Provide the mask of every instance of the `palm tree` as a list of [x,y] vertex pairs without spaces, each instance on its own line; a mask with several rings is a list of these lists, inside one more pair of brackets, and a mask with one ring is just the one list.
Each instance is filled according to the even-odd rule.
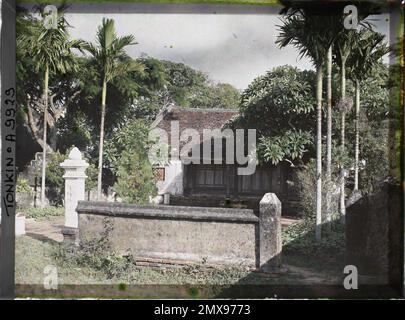
[[[345,130],[346,114],[349,110],[351,105],[350,99],[346,99],[346,63],[352,49],[356,46],[357,37],[356,35],[358,31],[351,29],[349,30],[344,30],[338,34],[335,40],[336,55],[336,59],[340,67],[341,85],[340,83],[341,94],[341,98],[339,104],[340,111],[341,115],[341,149],[342,155],[345,151]],[[345,205],[345,172],[343,164],[341,164],[340,185],[340,213],[342,221],[344,221],[346,208]]]
[[77,68],[75,57],[72,52],[72,48],[81,49],[82,41],[70,40],[68,31],[69,25],[63,15],[67,7],[63,5],[58,8],[57,15],[56,28],[48,28],[43,22],[46,16],[43,5],[40,5],[35,8],[43,20],[34,23],[27,33],[21,34],[17,40],[17,45],[24,54],[31,57],[35,62],[37,71],[43,73],[43,110],[44,114],[43,127],[43,145],[41,183],[41,206],[45,206],[45,180],[47,144],[48,109],[49,91],[49,80],[51,75],[55,73],[65,73]]
[[330,224],[332,216],[331,207],[331,196],[330,189],[332,178],[332,45],[328,48],[327,57],[327,61],[326,65],[327,73],[327,126],[326,157],[326,172],[327,188],[329,189],[326,195],[326,219],[328,223],[328,228],[332,227]]
[[299,50],[300,57],[306,56],[311,59],[316,69],[316,94],[317,106],[316,111],[317,115],[316,146],[316,239],[321,240],[322,208],[322,136],[322,84],[323,72],[322,68],[327,57],[327,53],[333,41],[334,37],[333,23],[331,23],[331,16],[326,14],[312,14],[306,10],[297,9],[288,15],[280,29],[280,33],[276,42],[281,48],[291,44]]
[[372,71],[381,61],[382,57],[388,53],[391,49],[385,44],[384,35],[367,29],[361,29],[356,35],[356,44],[351,53],[348,60],[348,70],[349,78],[355,83],[355,162],[354,169],[355,167],[354,182],[354,191],[357,191],[359,187],[358,179],[359,167],[359,124],[360,102],[360,91],[361,83],[369,77]]
[[91,54],[93,62],[97,67],[100,76],[102,92],[101,97],[101,119],[100,126],[99,149],[98,175],[97,192],[97,196],[99,200],[101,199],[102,189],[103,146],[104,142],[104,133],[106,109],[107,89],[108,84],[116,78],[125,76],[133,71],[143,71],[143,65],[130,58],[125,51],[125,47],[136,44],[134,36],[130,35],[118,37],[115,29],[114,20],[110,19],[103,19],[101,26],[99,26],[96,37],[96,45],[87,42],[83,48]]

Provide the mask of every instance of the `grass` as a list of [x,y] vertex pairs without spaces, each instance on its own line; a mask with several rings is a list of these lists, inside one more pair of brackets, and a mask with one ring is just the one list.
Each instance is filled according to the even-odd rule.
[[[17,292],[19,296],[39,296],[45,294],[59,294],[63,296],[67,291],[50,292],[43,289],[45,267],[51,265],[57,268],[59,286],[69,287],[70,296],[76,296],[78,289],[84,295],[96,296],[101,293],[106,294],[115,290],[113,294],[124,296],[128,294],[132,297],[149,297],[162,298],[181,297],[195,298],[203,296],[208,297],[214,297],[222,287],[229,287],[232,293],[233,285],[289,285],[335,283],[342,276],[344,260],[342,250],[330,250],[336,248],[336,243],[341,243],[341,234],[338,227],[335,233],[324,239],[321,245],[314,245],[312,232],[297,223],[283,230],[283,271],[273,275],[265,275],[240,267],[210,267],[204,264],[191,266],[156,268],[137,266],[131,257],[122,256],[107,250],[102,241],[103,236],[87,247],[85,243],[79,251],[73,251],[53,240],[42,240],[28,235],[17,237],[16,242],[16,283],[20,286]],[[54,220],[55,216],[36,212],[40,219]],[[174,292],[164,286],[181,286],[176,288]],[[29,286],[36,286],[39,290],[29,291]],[[146,286],[152,286],[148,292]],[[201,288],[209,292],[202,293]],[[59,212],[57,208],[53,211]]]
[[[57,266],[59,284],[136,284],[149,285],[153,284],[164,285],[215,285],[250,284],[296,283],[305,280],[305,275],[298,273],[292,273],[280,274],[277,278],[272,277],[264,278],[260,275],[244,268],[232,267],[211,268],[203,266],[188,266],[176,268],[154,268],[142,267],[134,265],[122,272],[111,277],[104,272],[87,266],[79,265],[72,259],[64,261],[55,258],[55,252],[60,249],[59,244],[52,242],[45,242],[26,236],[21,236],[16,239],[16,284],[42,284],[44,279],[44,268],[48,265]],[[332,276],[334,271],[332,267],[336,265],[336,261],[320,256],[309,257],[299,254],[283,254],[283,260],[284,264],[308,269],[324,278]]]
[[16,283],[21,284],[42,284],[44,279],[44,268],[48,265],[52,265],[57,267],[59,284],[138,284],[149,285],[153,284],[166,285],[191,284],[191,285],[208,284],[219,285],[232,284],[237,282],[242,278],[247,276],[250,272],[243,268],[208,268],[200,266],[188,266],[176,268],[152,268],[137,266],[133,266],[126,272],[114,277],[109,278],[104,272],[96,270],[90,267],[79,266],[71,259],[62,262],[59,258],[55,258],[55,254],[60,248],[59,244],[52,242],[45,242],[26,236],[21,236],[16,239]]
[[45,242],[26,236],[21,236],[16,239],[16,273],[15,280],[17,284],[38,284],[42,285],[44,281],[44,270],[47,265],[52,265],[57,267],[59,284],[90,284],[99,283],[102,278],[102,274],[96,272],[90,268],[82,268],[78,269],[73,267],[60,267],[52,256],[55,249],[55,244],[50,242]]

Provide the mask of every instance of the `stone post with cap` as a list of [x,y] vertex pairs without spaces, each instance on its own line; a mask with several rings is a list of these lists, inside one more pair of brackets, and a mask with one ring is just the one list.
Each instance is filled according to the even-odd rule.
[[77,244],[78,242],[78,216],[76,209],[78,201],[85,200],[85,179],[87,178],[85,171],[89,165],[86,161],[82,159],[82,155],[80,151],[76,146],[70,152],[68,158],[59,166],[66,170],[63,177],[65,180],[65,198],[64,202],[65,210],[65,224],[62,233],[64,237],[64,241]]

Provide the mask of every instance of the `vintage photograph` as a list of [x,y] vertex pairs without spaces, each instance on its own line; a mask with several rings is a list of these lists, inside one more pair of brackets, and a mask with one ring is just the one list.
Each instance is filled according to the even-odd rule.
[[369,4],[359,5],[308,6],[283,1],[275,6],[250,8],[214,6],[176,9],[175,5],[155,12],[139,5],[127,10],[92,10],[85,6],[45,3],[16,5],[16,97],[18,104],[16,132],[16,161],[15,274],[17,296],[83,296],[153,298],[219,298],[330,297],[395,295],[392,284],[402,278],[400,263],[402,219],[401,168],[402,65],[400,40],[401,33],[388,8]]

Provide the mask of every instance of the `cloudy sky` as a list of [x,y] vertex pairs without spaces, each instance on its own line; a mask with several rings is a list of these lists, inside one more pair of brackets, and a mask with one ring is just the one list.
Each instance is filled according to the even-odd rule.
[[[300,60],[295,49],[291,46],[281,49],[277,48],[275,41],[277,37],[280,20],[279,15],[236,14],[110,14],[72,13],[67,15],[67,19],[72,26],[71,33],[72,37],[90,41],[94,41],[97,28],[103,17],[113,18],[116,22],[116,28],[119,35],[133,34],[136,38],[138,44],[128,49],[128,53],[134,58],[144,54],[160,59],[182,62],[194,68],[207,73],[211,79],[217,82],[229,83],[240,89],[244,89],[256,77],[263,74],[268,70],[279,65],[288,64],[307,69],[312,68],[310,61],[304,58]],[[374,22],[380,32],[387,34],[389,25],[386,15],[376,18]]]

